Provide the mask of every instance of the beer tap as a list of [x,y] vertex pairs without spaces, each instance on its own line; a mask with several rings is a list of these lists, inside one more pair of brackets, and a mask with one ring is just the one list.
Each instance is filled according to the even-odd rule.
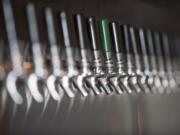
[[154,92],[157,92],[157,87],[155,86],[159,83],[160,85],[160,80],[158,76],[157,75],[158,72],[157,67],[156,59],[155,54],[154,42],[153,38],[153,34],[151,30],[146,30],[147,42],[149,52],[150,68],[150,72],[148,76],[149,76],[148,79],[148,85],[151,86],[151,90]]
[[59,54],[57,41],[55,31],[53,17],[52,11],[50,7],[47,7],[45,10],[45,14],[47,29],[48,37],[50,46],[51,62],[52,68],[52,72],[47,79],[47,86],[50,93],[54,100],[60,100],[61,96],[59,90],[57,90],[57,82],[58,78],[64,74],[64,72],[62,68],[62,61],[61,63]]
[[134,76],[133,74],[130,78],[131,83],[132,82],[134,87],[136,87],[135,89],[138,93],[142,91],[140,90],[144,90],[144,89],[140,81],[140,80],[142,77],[143,72],[142,71],[142,64],[140,54],[141,56],[141,50],[140,45],[136,42],[138,41],[137,38],[135,28],[131,26],[132,27],[129,27],[130,40],[130,44],[132,48],[132,53],[131,55],[135,57],[131,58],[133,59],[131,60],[135,62],[133,63],[130,61],[133,65],[134,67],[133,71],[132,69]]
[[73,56],[73,52],[70,40],[70,38],[68,26],[67,17],[66,12],[62,11],[60,14],[60,18],[62,30],[64,42],[66,55],[67,59],[67,70],[63,76],[59,79],[60,84],[62,88],[63,89],[64,89],[67,95],[71,98],[73,98],[75,95],[73,85],[73,77],[77,76],[78,75],[78,71],[76,66],[75,63]]
[[47,72],[44,67],[44,61],[43,57],[40,43],[39,38],[37,23],[36,17],[35,14],[35,8],[33,4],[31,3],[30,2],[27,6],[26,10],[27,12],[28,25],[29,27],[30,37],[32,50],[33,62],[34,68],[34,72],[30,73],[28,77],[27,82],[28,87],[31,92],[32,95],[37,102],[43,102],[43,96],[40,91],[39,83],[41,82],[43,83],[41,88],[45,89],[44,88],[46,87],[44,82],[47,76]]
[[143,74],[141,76],[140,81],[143,86],[144,84],[144,89],[146,93],[150,92],[151,91],[151,87],[152,86],[148,85],[148,80],[150,73],[150,65],[149,61],[150,62],[148,54],[147,45],[146,39],[145,37],[144,30],[141,28],[139,28],[138,32],[139,34],[140,44],[142,51],[142,59],[143,63],[140,63],[143,65],[142,69],[143,67],[142,71],[143,69]]
[[156,85],[158,89],[158,90],[160,93],[164,92],[164,88],[165,89],[168,87],[168,83],[167,79],[165,75],[165,71],[164,62],[162,51],[162,46],[160,38],[160,33],[156,32],[154,32],[154,42],[156,55],[156,59],[158,70],[158,78],[156,75]]
[[10,53],[12,64],[12,70],[10,71],[9,72],[6,78],[6,87],[10,96],[16,104],[22,104],[23,102],[23,98],[19,92],[18,91],[17,84],[17,80],[21,78],[22,78],[23,74],[22,62],[22,58],[21,53],[19,48],[19,44],[17,38],[16,32],[15,25],[12,8],[11,5],[10,0],[3,0],[2,4],[3,6],[3,10],[6,27],[8,41],[9,43]]
[[166,33],[162,33],[162,35],[161,35],[163,47],[164,57],[165,62],[166,74],[168,81],[169,86],[167,90],[168,94],[170,92],[169,90],[175,89],[177,85],[176,79],[175,78],[173,74],[172,64],[171,53],[170,49],[169,38]]

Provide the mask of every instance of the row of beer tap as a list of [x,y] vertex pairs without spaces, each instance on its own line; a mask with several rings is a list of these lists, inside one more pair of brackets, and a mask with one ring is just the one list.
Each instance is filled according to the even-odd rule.
[[[45,100],[44,92],[46,91],[53,99],[57,101],[61,99],[61,94],[65,93],[68,97],[73,98],[79,93],[83,96],[88,96],[90,92],[95,95],[99,95],[104,93],[108,95],[114,93],[120,94],[129,93],[137,93],[141,92],[148,93],[170,93],[177,90],[179,84],[178,65],[177,58],[172,56],[176,49],[171,43],[167,34],[125,24],[121,25],[116,21],[111,22],[105,18],[98,21],[93,16],[87,17],[80,13],[75,15],[75,25],[78,42],[78,49],[80,56],[78,61],[75,59],[73,42],[71,42],[71,31],[74,29],[70,29],[67,15],[65,11],[60,12],[58,18],[61,28],[63,43],[59,45],[57,41],[57,34],[55,31],[53,11],[50,7],[46,7],[44,11],[45,17],[49,49],[49,54],[43,54],[43,46],[40,41],[35,8],[34,4],[30,3],[26,5],[26,11],[30,42],[27,46],[30,51],[30,60],[25,59],[23,53],[20,48],[20,42],[18,41],[14,17],[10,0],[2,0],[2,7],[8,43],[0,45],[1,47],[7,44],[9,48],[10,58],[9,66],[5,66],[2,62],[7,60],[1,58],[0,70],[1,82],[1,89],[5,91],[16,104],[22,104],[24,98],[18,86],[18,82],[24,86],[24,90],[36,101],[39,103]],[[60,52],[61,46],[63,46],[63,50],[65,54],[65,59],[62,59]],[[49,58],[49,64],[47,61]]]

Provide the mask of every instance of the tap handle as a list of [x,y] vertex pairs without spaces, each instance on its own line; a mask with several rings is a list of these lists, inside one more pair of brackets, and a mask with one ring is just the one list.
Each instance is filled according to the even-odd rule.
[[91,44],[91,46],[90,46],[92,51],[99,51],[100,47],[99,40],[99,36],[97,30],[97,26],[96,22],[95,17],[90,17],[87,19],[88,27],[88,32]]
[[36,17],[35,8],[33,4],[31,3],[30,2],[27,6],[26,11],[27,11],[28,27],[29,25],[30,38],[32,45],[33,61],[34,61],[35,69],[35,73],[39,76],[43,76],[44,74],[44,61],[43,59],[41,47],[39,37],[37,21]]
[[62,31],[64,42],[67,59],[68,71],[68,73],[71,75],[69,76],[73,75],[77,73],[76,65],[74,59],[72,47],[70,42],[70,38],[68,24],[67,16],[66,12],[62,11],[60,14],[60,19],[61,23]]
[[155,43],[154,41],[155,46],[155,50],[156,54],[158,67],[159,71],[164,71],[164,61],[162,49],[162,43],[160,37],[160,33],[156,32],[154,32],[154,39]]
[[47,7],[45,10],[45,17],[46,21],[47,29],[48,38],[50,46],[51,58],[52,56],[51,60],[52,60],[53,73],[56,75],[60,75],[60,74],[62,70],[62,65],[58,50],[57,41],[55,31],[53,16],[53,13],[51,8]]
[[112,48],[111,39],[110,38],[109,25],[109,21],[106,19],[102,19],[99,23],[100,32],[103,49],[103,52],[107,53],[105,52],[111,52]]
[[75,16],[75,20],[77,32],[78,33],[79,45],[80,49],[86,49],[87,47],[87,34],[86,36],[87,33],[85,25],[85,19],[83,15],[84,14],[76,14]]
[[162,33],[161,38],[162,38],[163,48],[164,58],[166,66],[166,70],[171,71],[172,71],[172,66],[170,53],[169,38],[166,33]]
[[130,37],[131,41],[130,39],[132,45],[133,51],[134,54],[137,55],[141,55],[142,53],[141,46],[140,48],[140,43],[138,43],[142,40],[138,40],[138,37],[136,32],[137,32],[135,28],[134,27],[130,27],[129,29],[130,33]]
[[140,27],[139,31],[140,45],[142,49],[142,56],[145,68],[146,71],[149,71],[150,69],[150,65],[149,64],[150,60],[149,59],[149,55],[147,45],[147,41],[146,43],[147,39],[146,41],[144,30],[141,28]]
[[7,37],[9,44],[10,51],[11,57],[13,67],[14,68],[12,69],[16,71],[16,73],[21,73],[22,71],[22,59],[19,46],[17,36],[15,27],[15,23],[13,15],[12,7],[10,1],[11,0],[3,0],[2,3],[4,16],[5,24],[7,35]]
[[133,50],[132,46],[130,42],[129,28],[129,26],[127,25],[123,25],[120,27],[122,27],[123,41],[123,42],[125,46],[126,54],[133,54]]
[[111,33],[112,38],[112,42],[114,46],[116,54],[117,53],[125,53],[125,46],[123,45],[122,38],[122,33],[120,32],[122,32],[118,25],[119,25],[118,22],[112,22],[111,24],[110,22],[111,31],[112,35]]

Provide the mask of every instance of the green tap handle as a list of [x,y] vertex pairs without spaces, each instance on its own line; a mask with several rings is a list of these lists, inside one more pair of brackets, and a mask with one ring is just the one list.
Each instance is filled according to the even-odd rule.
[[99,27],[100,31],[101,39],[103,47],[103,51],[106,52],[110,52],[111,50],[111,46],[112,48],[111,42],[109,28],[109,21],[106,19],[102,19],[99,23]]

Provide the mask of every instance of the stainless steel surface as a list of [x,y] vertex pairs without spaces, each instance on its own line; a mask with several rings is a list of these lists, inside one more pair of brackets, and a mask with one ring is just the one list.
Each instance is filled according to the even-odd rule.
[[[55,117],[54,115],[54,111],[56,107],[55,102],[52,100],[50,101],[45,114],[43,118],[40,123],[36,125],[37,120],[39,117],[42,107],[43,106],[39,104],[33,103],[33,107],[30,112],[28,116],[27,121],[25,125],[23,125],[23,130],[18,128],[21,126],[21,120],[24,113],[24,106],[19,106],[18,109],[17,114],[14,120],[12,128],[8,128],[10,133],[23,132],[22,134],[116,134],[126,134],[124,135],[137,134],[157,135],[170,134],[176,135],[180,134],[179,127],[180,122],[178,118],[180,112],[180,108],[175,104],[179,103],[179,94],[174,94],[169,95],[163,94],[150,94],[146,95],[142,94],[138,95],[130,95],[128,94],[120,95],[100,96],[95,97],[89,96],[85,100],[78,96],[74,101],[74,103],[71,112],[68,110],[71,105],[70,100],[63,97],[59,111]],[[11,112],[6,113],[7,117],[11,116]],[[9,110],[11,107],[9,104]]]

